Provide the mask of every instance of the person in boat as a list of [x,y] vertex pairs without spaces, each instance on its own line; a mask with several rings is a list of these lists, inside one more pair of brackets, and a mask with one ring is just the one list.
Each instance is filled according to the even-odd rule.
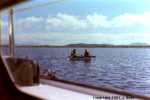
[[90,53],[86,50],[88,49],[85,49],[84,56],[85,57],[90,57]]
[[77,57],[76,50],[77,49],[73,49],[70,56],[73,58]]

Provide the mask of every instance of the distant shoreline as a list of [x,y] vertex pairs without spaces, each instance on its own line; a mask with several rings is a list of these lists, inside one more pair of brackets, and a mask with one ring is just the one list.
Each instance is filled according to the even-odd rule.
[[[37,45],[19,45],[14,47],[21,48],[150,48],[150,46],[137,46],[123,45],[118,45],[116,46],[114,45],[110,46],[112,45],[107,46],[109,45],[103,46],[51,46]],[[1,47],[9,47],[6,45],[2,46],[0,46]]]

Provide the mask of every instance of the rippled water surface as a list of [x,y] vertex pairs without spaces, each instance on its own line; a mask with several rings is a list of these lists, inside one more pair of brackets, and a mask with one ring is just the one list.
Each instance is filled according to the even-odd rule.
[[[92,54],[96,56],[96,58],[92,59],[92,61],[87,63],[82,61],[77,61],[73,62],[69,61],[67,57],[69,54],[71,50],[71,48],[17,48],[16,51],[17,56],[22,57],[27,57],[38,60],[42,69],[51,69],[55,71],[56,71],[56,76],[62,79],[93,85],[98,86],[108,86],[120,88],[122,89],[131,91],[135,93],[141,93],[146,95],[150,95],[150,49],[146,48],[93,48],[88,49]],[[82,54],[84,50],[83,48],[78,48],[78,53]]]

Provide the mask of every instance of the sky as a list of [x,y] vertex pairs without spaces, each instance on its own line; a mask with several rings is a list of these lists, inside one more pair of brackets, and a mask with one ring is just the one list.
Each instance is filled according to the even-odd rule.
[[[19,5],[14,8],[14,20],[15,34],[16,44],[28,44],[51,45],[62,45],[78,43],[101,44],[107,43],[108,44],[122,44],[141,43],[145,43],[150,44],[150,0],[31,0],[33,1],[23,4]],[[8,20],[7,11],[5,11],[2,19],[3,29],[3,33],[5,33],[3,36],[5,43],[8,39],[8,25],[7,18]],[[47,5],[39,7],[33,8],[36,5],[41,5],[47,3]],[[27,7],[29,9],[23,9]]]

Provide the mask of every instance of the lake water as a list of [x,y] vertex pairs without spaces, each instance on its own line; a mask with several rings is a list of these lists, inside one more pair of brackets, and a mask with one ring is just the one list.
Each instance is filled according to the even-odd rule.
[[[82,61],[78,61],[72,62],[68,60],[68,56],[72,49],[73,48],[17,48],[16,51],[16,55],[19,57],[28,57],[28,58],[37,60],[40,63],[41,69],[51,69],[55,71],[58,78],[71,81],[87,84],[97,86],[109,86],[118,88],[126,90],[128,90],[131,92],[138,93],[146,95],[150,95],[150,49],[146,48],[90,48],[88,49],[91,53],[92,54],[96,56],[96,58],[92,59],[91,62],[86,63]],[[84,51],[84,48],[77,48],[77,50],[81,55]],[[7,50],[5,50],[6,54]]]

